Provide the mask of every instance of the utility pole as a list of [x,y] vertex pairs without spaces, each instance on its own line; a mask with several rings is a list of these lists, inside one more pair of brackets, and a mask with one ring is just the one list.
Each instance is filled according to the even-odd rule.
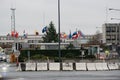
[[61,61],[61,56],[60,43],[60,0],[58,0],[58,37],[59,41],[57,42],[59,42],[58,49],[59,57],[59,61]]

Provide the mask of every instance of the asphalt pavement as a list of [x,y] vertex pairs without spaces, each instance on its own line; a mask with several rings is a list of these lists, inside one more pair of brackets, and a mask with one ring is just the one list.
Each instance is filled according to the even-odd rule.
[[[16,71],[17,67],[16,66],[12,66],[9,64],[7,65],[8,69],[7,68],[0,68],[0,80],[120,80],[120,70],[104,71]],[[1,70],[3,69],[3,71]]]
[[37,71],[30,72],[32,71],[21,72],[17,72],[15,71],[11,72],[7,72],[1,73],[3,76],[3,80],[120,80],[120,71],[118,70],[114,70],[116,71],[39,71],[35,72]]

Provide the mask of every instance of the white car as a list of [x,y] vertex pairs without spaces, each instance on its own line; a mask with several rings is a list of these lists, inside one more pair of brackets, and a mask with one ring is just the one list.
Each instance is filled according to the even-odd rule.
[[0,53],[0,61],[6,61],[6,54],[4,53]]

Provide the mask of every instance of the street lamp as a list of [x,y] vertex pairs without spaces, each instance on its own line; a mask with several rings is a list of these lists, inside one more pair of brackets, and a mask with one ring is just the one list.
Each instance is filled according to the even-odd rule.
[[[120,9],[109,8],[109,10],[120,11]],[[111,18],[111,20],[120,20],[120,19],[116,18]]]
[[60,0],[58,0],[58,43],[59,41],[58,49],[59,57],[59,61],[61,61],[61,56],[60,43]]
[[[120,11],[120,9],[109,8],[109,10]],[[111,20],[120,20],[120,19],[116,18],[111,18]]]
[[120,9],[109,8],[109,10],[111,10],[120,11]]
[[[116,32],[117,33],[119,30],[119,37],[117,40],[118,35],[116,34],[116,43],[118,40],[119,39],[120,39],[120,33],[120,28],[118,28],[116,26]],[[120,11],[120,9],[109,8],[109,10]],[[116,18],[111,18],[111,20],[120,20],[120,19]],[[117,29],[118,29],[119,29],[118,31]],[[119,41],[120,41],[120,40],[119,40]]]
[[111,20],[120,20],[119,18],[111,18]]

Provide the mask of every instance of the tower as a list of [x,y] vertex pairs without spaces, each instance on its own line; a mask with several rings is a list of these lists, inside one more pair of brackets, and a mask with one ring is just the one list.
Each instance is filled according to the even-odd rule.
[[12,11],[11,18],[11,32],[14,31],[15,33],[15,8],[11,8],[11,13]]
[[15,36],[15,31],[16,33],[15,26],[15,8],[11,8],[11,34],[14,39],[13,46],[13,51],[16,51],[18,47],[17,48],[17,44]]

